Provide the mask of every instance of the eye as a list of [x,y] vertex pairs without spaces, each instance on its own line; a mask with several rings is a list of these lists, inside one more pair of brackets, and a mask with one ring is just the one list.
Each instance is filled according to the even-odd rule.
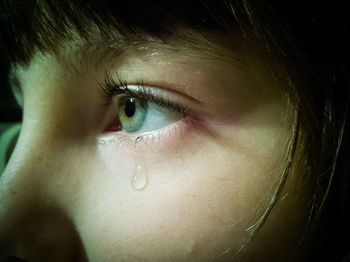
[[119,101],[118,115],[121,127],[122,130],[128,133],[142,133],[157,130],[162,128],[166,126],[183,118],[183,114],[179,113],[173,108],[166,107],[155,103],[146,100],[146,99],[129,96],[122,96]]
[[196,100],[158,86],[152,86],[152,84],[143,83],[129,84],[121,79],[115,80],[107,75],[104,82],[100,83],[100,96],[102,99],[102,104],[107,109],[106,126],[103,136],[99,137],[102,145],[107,141],[114,141],[128,149],[130,145],[137,146],[141,149],[143,145],[147,145],[147,150],[151,144],[156,145],[158,149],[176,145],[181,145],[177,142],[183,141],[184,135],[192,133],[203,120],[197,117],[198,113],[191,108],[188,104],[198,105],[200,102]]

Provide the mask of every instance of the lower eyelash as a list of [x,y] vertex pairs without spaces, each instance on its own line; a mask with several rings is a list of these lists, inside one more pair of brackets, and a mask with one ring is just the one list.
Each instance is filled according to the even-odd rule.
[[114,134],[115,140],[117,144],[125,149],[138,149],[147,151],[156,150],[156,151],[171,150],[179,143],[181,143],[186,134],[192,130],[195,127],[196,121],[190,117],[186,117],[165,127],[158,130],[147,132],[142,134],[134,135],[128,134],[124,132],[115,132]]

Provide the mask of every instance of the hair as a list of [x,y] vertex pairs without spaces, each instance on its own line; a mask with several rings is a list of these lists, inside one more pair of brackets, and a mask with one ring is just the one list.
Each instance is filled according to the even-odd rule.
[[[193,1],[181,0],[164,1],[102,0],[98,1],[88,0],[2,0],[0,6],[1,54],[2,64],[5,69],[14,64],[28,65],[34,54],[39,51],[45,53],[56,53],[70,41],[76,39],[82,39],[89,43],[98,31],[100,39],[109,39],[116,32],[129,42],[143,35],[150,36],[164,41],[171,36],[178,34],[178,29],[185,29],[207,37],[207,33],[214,32],[226,38],[226,46],[230,46],[235,37],[239,37],[252,48],[246,48],[246,52],[257,50],[263,64],[267,64],[269,72],[276,85],[284,87],[290,96],[298,117],[290,155],[291,163],[287,171],[297,173],[302,180],[306,177],[314,184],[310,221],[308,231],[316,232],[315,243],[315,256],[319,260],[328,260],[337,261],[344,257],[350,244],[349,207],[349,166],[346,161],[349,154],[349,122],[348,109],[350,101],[349,90],[349,30],[348,11],[345,1],[338,0],[322,2],[318,1],[291,1],[269,0],[264,1],[244,0],[197,0]],[[251,64],[251,69],[259,76],[257,65]]]

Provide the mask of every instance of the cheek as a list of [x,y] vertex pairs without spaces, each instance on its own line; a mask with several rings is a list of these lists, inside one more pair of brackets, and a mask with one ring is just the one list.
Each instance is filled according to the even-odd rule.
[[[237,147],[231,145],[224,147],[207,139],[198,136],[182,150],[165,154],[140,154],[118,150],[113,143],[100,143],[95,159],[97,168],[88,171],[87,185],[84,189],[82,201],[76,211],[77,224],[86,244],[86,249],[95,260],[105,260],[105,255],[116,258],[127,258],[131,254],[139,259],[147,257],[151,260],[187,259],[191,256],[209,257],[217,253],[221,253],[228,249],[238,250],[249,237],[248,229],[262,213],[257,208],[268,196],[264,194],[271,191],[275,174],[270,173],[273,163],[262,159],[237,151]],[[141,188],[133,188],[133,179],[138,173],[146,176],[145,185]]]

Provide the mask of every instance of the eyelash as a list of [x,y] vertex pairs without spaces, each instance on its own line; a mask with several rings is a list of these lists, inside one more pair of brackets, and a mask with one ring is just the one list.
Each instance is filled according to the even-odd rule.
[[111,104],[113,98],[119,95],[127,96],[144,100],[155,104],[159,106],[178,113],[183,115],[185,118],[189,113],[189,109],[185,106],[165,98],[161,91],[156,92],[151,89],[153,88],[146,88],[146,86],[151,86],[143,82],[131,83],[135,86],[139,86],[137,91],[129,89],[128,86],[130,85],[126,80],[122,79],[119,74],[116,75],[117,81],[106,72],[103,82],[99,83],[100,91],[100,96],[105,105],[107,106]]
[[[135,98],[142,99],[174,112],[176,112],[183,115],[182,124],[175,124],[167,127],[166,131],[157,131],[148,132],[145,134],[132,135],[128,134],[120,133],[118,140],[117,140],[119,144],[124,144],[128,149],[130,145],[138,147],[139,146],[145,145],[159,141],[163,136],[167,136],[166,142],[177,141],[177,139],[173,140],[176,136],[182,136],[182,133],[192,127],[195,121],[193,121],[191,112],[188,107],[182,105],[174,101],[169,100],[161,89],[151,88],[152,84],[148,84],[144,82],[130,83],[123,79],[117,73],[116,78],[114,78],[106,72],[103,81],[99,83],[99,92],[104,106],[109,107],[113,104],[113,98],[120,95],[123,96],[129,96]],[[137,86],[139,90],[132,90],[127,87],[130,85]],[[160,143],[163,145],[168,144],[169,143]]]

